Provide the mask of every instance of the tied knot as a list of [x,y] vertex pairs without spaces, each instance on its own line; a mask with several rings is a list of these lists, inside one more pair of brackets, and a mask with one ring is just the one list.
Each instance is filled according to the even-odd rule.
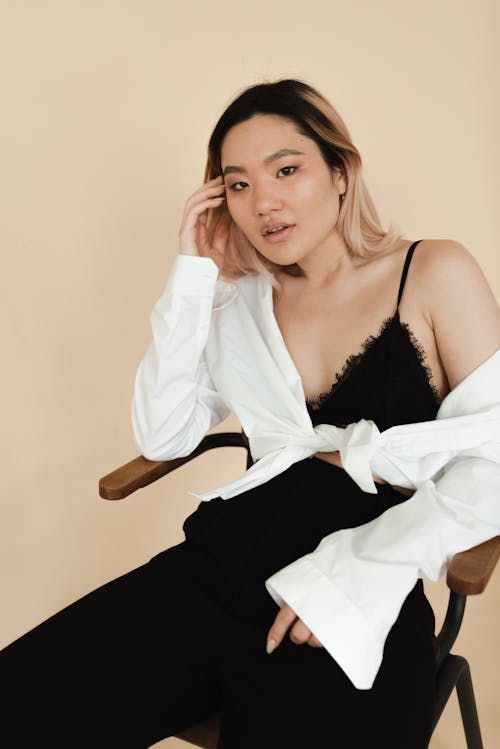
[[370,420],[361,419],[360,421],[350,424],[345,428],[327,424],[320,424],[313,428],[317,438],[318,452],[339,451],[343,467],[345,470],[362,490],[369,493],[377,493],[377,489],[373,479],[371,464],[372,458],[379,444],[380,432],[376,424]]

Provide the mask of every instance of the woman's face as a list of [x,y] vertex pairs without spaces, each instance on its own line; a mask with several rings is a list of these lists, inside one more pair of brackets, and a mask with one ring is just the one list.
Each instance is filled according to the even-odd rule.
[[[232,218],[253,246],[270,260],[282,265],[297,263],[308,256],[326,251],[340,237],[336,228],[340,204],[339,195],[345,192],[345,181],[338,171],[330,172],[316,143],[309,138],[298,133],[294,122],[278,116],[260,114],[231,128],[224,138],[221,150],[221,161],[226,191],[227,208]],[[267,237],[263,235],[265,228],[285,224],[292,227]],[[292,150],[297,153],[283,153]]]

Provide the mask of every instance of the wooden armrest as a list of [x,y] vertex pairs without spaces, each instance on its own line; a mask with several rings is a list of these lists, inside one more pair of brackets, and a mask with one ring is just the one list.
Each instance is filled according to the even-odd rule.
[[451,590],[460,595],[466,595],[479,594],[483,592],[492,574],[500,555],[500,535],[466,551],[456,554],[452,559],[448,567],[447,576],[447,584]]
[[137,490],[148,485],[208,450],[213,448],[231,446],[248,448],[248,440],[244,433],[232,432],[221,432],[213,434],[206,435],[198,446],[190,455],[165,461],[151,461],[142,456],[137,457],[131,461],[103,477],[99,481],[99,494],[102,498],[110,500],[122,499]]

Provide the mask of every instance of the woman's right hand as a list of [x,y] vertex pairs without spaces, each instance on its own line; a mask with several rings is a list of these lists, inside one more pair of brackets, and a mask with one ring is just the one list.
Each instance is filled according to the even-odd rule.
[[208,209],[217,207],[222,204],[225,199],[224,193],[225,187],[222,176],[218,176],[206,183],[192,194],[186,202],[182,221],[179,231],[179,252],[186,255],[211,257],[220,269],[222,264],[229,231],[230,218],[226,215],[220,217],[216,226],[212,244],[209,243],[207,233],[207,217]]

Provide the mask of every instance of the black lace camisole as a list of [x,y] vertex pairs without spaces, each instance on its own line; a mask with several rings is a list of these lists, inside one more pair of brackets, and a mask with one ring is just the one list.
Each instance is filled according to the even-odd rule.
[[[202,503],[185,521],[183,527],[187,539],[205,550],[212,560],[216,560],[234,583],[234,593],[249,616],[259,616],[259,611],[269,612],[269,606],[275,605],[264,586],[264,580],[280,568],[314,549],[324,536],[341,528],[353,527],[368,522],[392,506],[409,499],[388,484],[377,484],[377,494],[364,493],[344,470],[317,457],[312,457],[295,463],[282,473],[261,485],[226,500],[219,497]],[[328,423],[343,426],[361,419],[373,420],[381,432],[394,425],[435,419],[439,405],[438,396],[422,347],[407,324],[400,321],[399,306],[411,260],[419,240],[412,244],[407,253],[398,292],[396,313],[384,321],[377,335],[368,337],[358,353],[350,356],[330,389],[315,401],[305,403],[313,425]]]

